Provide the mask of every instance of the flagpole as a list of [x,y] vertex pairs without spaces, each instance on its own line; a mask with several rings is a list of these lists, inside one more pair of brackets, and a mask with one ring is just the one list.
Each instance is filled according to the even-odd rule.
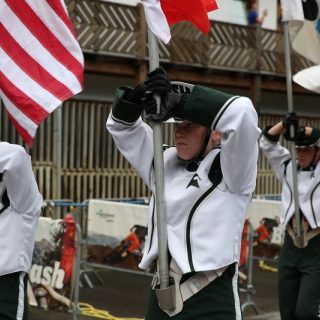
[[[62,145],[62,105],[60,105],[56,110],[55,115],[54,136],[54,153],[55,181],[56,183],[55,187],[54,198],[57,200],[61,200],[62,197],[61,192],[61,171],[62,163],[61,159]],[[57,213],[56,213],[59,218],[63,218],[61,216],[61,210],[57,208]]]
[[[154,156],[155,184],[155,193],[156,209],[157,225],[158,247],[158,268],[160,285],[160,289],[165,289],[169,287],[169,278],[168,255],[167,232],[166,223],[167,225],[164,195],[164,175],[163,148],[162,127],[161,123],[153,123],[152,127],[153,129]],[[148,27],[149,60],[150,72],[159,66],[159,52],[157,40],[153,33],[152,33]],[[158,108],[158,113],[160,108],[160,97],[156,96]]]
[[[289,36],[288,21],[283,21],[284,43],[285,56],[286,74],[287,96],[288,105],[288,109],[289,113],[294,111],[293,106],[292,78],[291,62],[290,41]],[[302,245],[301,224],[300,212],[299,208],[298,187],[297,176],[296,157],[295,143],[291,141],[290,146],[290,150],[292,162],[293,189],[295,209],[296,232],[297,240],[301,246]],[[294,128],[292,125],[290,128],[290,136],[294,136]]]

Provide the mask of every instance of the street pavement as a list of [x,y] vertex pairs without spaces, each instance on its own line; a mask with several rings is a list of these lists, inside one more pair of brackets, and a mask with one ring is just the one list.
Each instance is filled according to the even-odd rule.
[[[85,302],[97,309],[106,310],[111,314],[110,319],[115,320],[121,320],[124,318],[138,318],[143,319],[151,280],[151,276],[130,273],[121,271],[102,269],[96,269],[97,274],[102,278],[104,284],[98,284],[93,288],[84,287],[80,289],[80,302]],[[240,293],[240,299],[243,306],[244,302],[247,306],[243,313],[243,320],[281,320],[278,312],[276,282],[277,273],[263,270],[258,267],[258,261],[254,261],[253,276],[253,285],[255,293],[252,296],[245,293]],[[48,311],[44,311],[38,308],[30,307],[29,312],[29,320],[86,320],[92,320],[98,318],[80,315],[75,316],[70,313]],[[256,314],[253,304],[259,310],[259,314]]]
[[259,315],[248,318],[248,320],[250,319],[251,320],[281,320],[279,312],[272,312],[270,313],[266,313]]

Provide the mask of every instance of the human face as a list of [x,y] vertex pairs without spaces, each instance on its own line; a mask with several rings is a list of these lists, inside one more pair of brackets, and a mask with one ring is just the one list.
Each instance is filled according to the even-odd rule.
[[[319,153],[318,148],[314,147],[308,147],[304,148],[296,148],[296,152],[297,158],[299,164],[302,168],[306,168],[311,165],[314,164],[312,163],[314,159],[314,162],[320,161],[319,160]],[[316,157],[315,155],[316,153]]]
[[181,159],[186,160],[190,160],[196,157],[200,152],[206,135],[207,129],[206,127],[192,123],[187,121],[183,121],[175,126],[175,143],[178,155]]

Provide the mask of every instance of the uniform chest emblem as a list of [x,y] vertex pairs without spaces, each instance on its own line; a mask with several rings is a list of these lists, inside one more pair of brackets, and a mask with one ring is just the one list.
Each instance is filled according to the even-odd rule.
[[194,175],[187,186],[186,189],[192,186],[195,187],[200,188],[199,186],[199,182],[197,181],[201,181],[200,176],[199,178],[198,174],[194,174]]
[[310,176],[310,179],[315,178],[315,172],[312,172]]

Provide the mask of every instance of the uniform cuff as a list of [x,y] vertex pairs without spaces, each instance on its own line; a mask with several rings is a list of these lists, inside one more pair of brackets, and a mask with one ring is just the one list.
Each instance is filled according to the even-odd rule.
[[128,92],[132,90],[132,88],[130,87],[122,86],[117,89],[115,99],[112,106],[112,113],[114,117],[120,120],[122,120],[129,123],[134,123],[140,116],[143,110],[143,106],[139,104],[138,104],[125,100],[125,97]]
[[272,135],[267,132],[273,127],[271,126],[267,126],[262,132],[263,136],[269,140],[270,142],[277,143],[279,141],[280,137],[280,135]]

